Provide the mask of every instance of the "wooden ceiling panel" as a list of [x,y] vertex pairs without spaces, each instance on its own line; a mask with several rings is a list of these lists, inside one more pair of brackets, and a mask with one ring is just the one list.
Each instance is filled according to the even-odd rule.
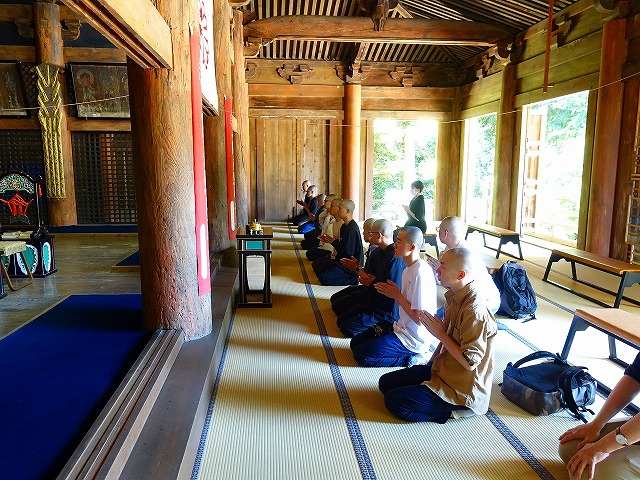
[[[548,13],[548,0],[400,0],[399,8],[390,13],[390,18],[413,18],[478,22],[501,28],[513,33],[517,33],[545,19]],[[452,45],[439,46],[431,45],[370,43],[363,48],[362,62],[384,61],[410,63],[437,63],[460,64],[487,48],[482,46]],[[316,15],[338,17],[355,17],[364,15],[356,0],[252,0],[245,8],[258,14],[256,20],[285,15]],[[261,48],[259,57],[264,59],[295,60],[350,61],[354,44],[327,40],[318,41],[302,40],[276,40]],[[558,12],[576,3],[579,0],[555,0],[554,12]]]

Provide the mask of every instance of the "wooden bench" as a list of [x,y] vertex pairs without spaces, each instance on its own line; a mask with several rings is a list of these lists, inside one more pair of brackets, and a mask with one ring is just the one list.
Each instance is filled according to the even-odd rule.
[[437,238],[438,240],[438,233],[436,232],[427,232],[423,234],[424,241],[422,251],[424,251],[424,245],[428,244],[433,246],[435,249],[437,255],[439,258],[440,253]]
[[491,275],[501,268],[504,262],[491,256],[487,254],[482,252],[481,256],[489,274]]
[[617,308],[602,308],[592,307],[590,308],[576,309],[570,329],[561,354],[561,358],[566,360],[573,342],[576,332],[585,330],[589,327],[593,327],[608,335],[610,353],[609,358],[616,363],[626,367],[626,363],[617,358],[615,339],[640,350],[640,318],[634,315]]
[[[572,276],[572,280],[583,284],[612,295],[616,297],[612,308],[618,308],[622,299],[626,300],[637,305],[640,305],[639,301],[623,296],[625,288],[636,283],[640,283],[640,266],[570,247],[562,247],[564,248],[553,249],[552,251],[542,280],[593,302],[604,307],[611,306],[588,295],[548,279],[552,264],[561,260],[566,260],[571,264]],[[607,289],[584,280],[578,279],[576,269],[576,263],[616,276],[620,277],[620,284],[616,292]]]
[[[522,253],[519,234],[517,232],[490,225],[468,225],[467,231],[465,239],[468,237],[470,233],[477,232],[482,233],[483,237],[484,246],[493,250],[496,250],[496,259],[499,258],[500,253],[503,253],[512,257],[522,260],[524,259]],[[519,257],[502,251],[502,247],[508,243],[513,243],[518,247]],[[487,246],[486,239],[486,235],[490,235],[499,239],[498,249]]]

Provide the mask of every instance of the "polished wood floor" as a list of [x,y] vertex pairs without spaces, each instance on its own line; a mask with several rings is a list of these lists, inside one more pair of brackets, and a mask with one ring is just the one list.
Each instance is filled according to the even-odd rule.
[[[138,272],[111,271],[111,267],[138,249],[137,234],[57,234],[54,239],[55,257],[57,272],[45,278],[35,278],[33,284],[17,291],[9,291],[5,283],[6,297],[0,299],[0,339],[20,326],[34,318],[72,294],[140,293],[140,281]],[[22,280],[17,278],[14,283],[18,286]]]

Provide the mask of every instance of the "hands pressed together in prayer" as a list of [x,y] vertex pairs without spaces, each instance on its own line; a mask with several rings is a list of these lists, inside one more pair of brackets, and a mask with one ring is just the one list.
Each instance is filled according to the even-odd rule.
[[442,319],[436,315],[433,315],[426,311],[418,311],[418,317],[420,321],[427,329],[431,334],[442,342],[443,336],[447,336]]
[[318,239],[325,243],[331,243],[336,240],[337,237],[329,236],[325,234],[322,234],[318,236]]
[[382,294],[397,301],[400,298],[402,298],[402,294],[400,290],[396,284],[390,280],[387,280],[387,282],[379,282],[375,284],[376,290]]

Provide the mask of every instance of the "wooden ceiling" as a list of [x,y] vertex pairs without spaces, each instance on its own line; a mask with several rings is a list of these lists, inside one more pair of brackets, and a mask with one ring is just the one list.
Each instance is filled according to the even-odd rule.
[[[258,58],[273,60],[307,60],[352,62],[359,52],[361,62],[388,62],[446,64],[458,65],[488,48],[483,46],[407,44],[393,43],[354,43],[330,41],[290,40],[275,40],[259,48]],[[399,6],[390,13],[389,18],[403,18],[436,19],[477,22],[502,28],[514,34],[526,29],[547,18],[549,3],[545,0],[400,0]],[[367,15],[359,7],[359,0],[252,0],[243,8],[258,20],[283,15],[309,15],[354,17]],[[554,13],[559,12],[579,0],[555,0]]]

